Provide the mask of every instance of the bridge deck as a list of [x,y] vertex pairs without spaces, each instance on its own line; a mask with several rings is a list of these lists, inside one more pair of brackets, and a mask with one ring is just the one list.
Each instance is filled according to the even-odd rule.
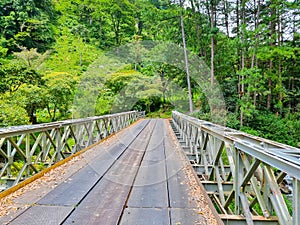
[[122,131],[112,138],[96,146],[81,156],[72,166],[64,168],[63,173],[59,174],[62,178],[48,183],[39,182],[40,186],[29,190],[25,187],[21,194],[12,200],[18,209],[6,216],[0,218],[0,223],[19,224],[118,224],[126,225],[160,224],[182,224],[186,225],[193,224],[218,224],[218,219],[214,209],[210,209],[207,197],[191,172],[186,159],[180,151],[175,143],[167,120],[142,120]]

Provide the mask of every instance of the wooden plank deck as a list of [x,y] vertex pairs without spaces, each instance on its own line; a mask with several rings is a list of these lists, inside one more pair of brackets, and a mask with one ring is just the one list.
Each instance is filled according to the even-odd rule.
[[[175,149],[170,127],[167,120],[157,119],[142,120],[118,134],[117,138],[103,151],[99,150],[97,154],[86,158],[87,164],[74,173],[50,191],[39,197],[34,196],[35,202],[31,202],[28,208],[16,214],[5,221],[0,219],[0,223],[19,224],[95,224],[147,225],[153,224],[157,225],[180,224],[184,225],[195,224],[219,224],[220,221],[213,208],[210,212],[204,212],[203,207],[199,207],[200,202],[195,199],[191,193],[192,188],[184,169],[187,163],[179,156]],[[33,193],[29,191],[22,197],[28,200]],[[204,198],[203,205],[207,200],[207,195],[203,193]],[[101,147],[101,142],[97,148]]]

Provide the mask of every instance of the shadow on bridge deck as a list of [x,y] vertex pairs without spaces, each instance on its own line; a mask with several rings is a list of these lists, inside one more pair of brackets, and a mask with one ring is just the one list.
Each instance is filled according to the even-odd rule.
[[[215,210],[211,209],[207,195],[201,191],[203,190],[196,178],[187,160],[176,143],[169,124],[167,120],[153,119],[151,120],[141,120],[128,128],[120,132],[106,141],[101,143],[83,154],[68,167],[64,167],[60,175],[61,179],[50,179],[52,183],[41,182],[42,185],[31,190],[24,188],[24,193],[15,199],[15,205],[19,209],[0,219],[1,224],[101,224],[144,225],[153,224],[157,225],[178,224],[186,225],[193,224],[222,224]],[[58,176],[54,172],[45,176]]]

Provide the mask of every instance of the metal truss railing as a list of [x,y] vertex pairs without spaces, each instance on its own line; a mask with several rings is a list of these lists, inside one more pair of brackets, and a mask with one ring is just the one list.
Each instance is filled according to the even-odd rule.
[[[173,125],[182,144],[189,157],[193,157],[194,163],[194,167],[203,184],[224,221],[230,223],[228,218],[233,219],[243,217],[246,224],[264,224],[262,221],[266,221],[270,222],[274,220],[273,224],[290,225],[300,224],[300,149],[250,135],[245,133],[191,117],[178,112],[174,111],[172,115]],[[292,178],[292,193],[291,200],[293,205],[292,212],[289,212],[286,199],[281,188],[286,176]],[[256,219],[261,221],[257,223]]]
[[0,186],[2,190],[15,185],[21,181],[67,157],[89,146],[114,133],[124,128],[138,119],[144,116],[144,112],[131,111],[123,113],[80,119],[69,120],[44,124],[12,127],[0,129]]

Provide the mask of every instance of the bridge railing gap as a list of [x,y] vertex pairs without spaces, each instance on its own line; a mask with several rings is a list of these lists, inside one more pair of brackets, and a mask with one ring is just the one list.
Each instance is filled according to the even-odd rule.
[[[194,118],[178,112],[173,111],[172,116],[173,127],[180,142],[187,155],[190,159],[198,175],[221,216],[229,225],[231,220],[235,220],[235,224],[238,219],[242,217],[246,222],[246,224],[255,224],[259,221],[271,224],[292,225],[300,224],[300,149],[251,135],[232,129]],[[287,195],[282,193],[286,191],[288,193],[293,203],[292,213],[290,213],[285,200]],[[287,190],[287,186],[282,185],[284,182],[288,182],[291,180],[291,190]]]
[[44,124],[19,126],[4,128],[0,129],[0,192],[14,186],[30,177],[60,161],[93,144],[126,127],[132,123],[145,116],[144,112],[131,111],[122,113],[78,119],[67,120],[63,121]]

